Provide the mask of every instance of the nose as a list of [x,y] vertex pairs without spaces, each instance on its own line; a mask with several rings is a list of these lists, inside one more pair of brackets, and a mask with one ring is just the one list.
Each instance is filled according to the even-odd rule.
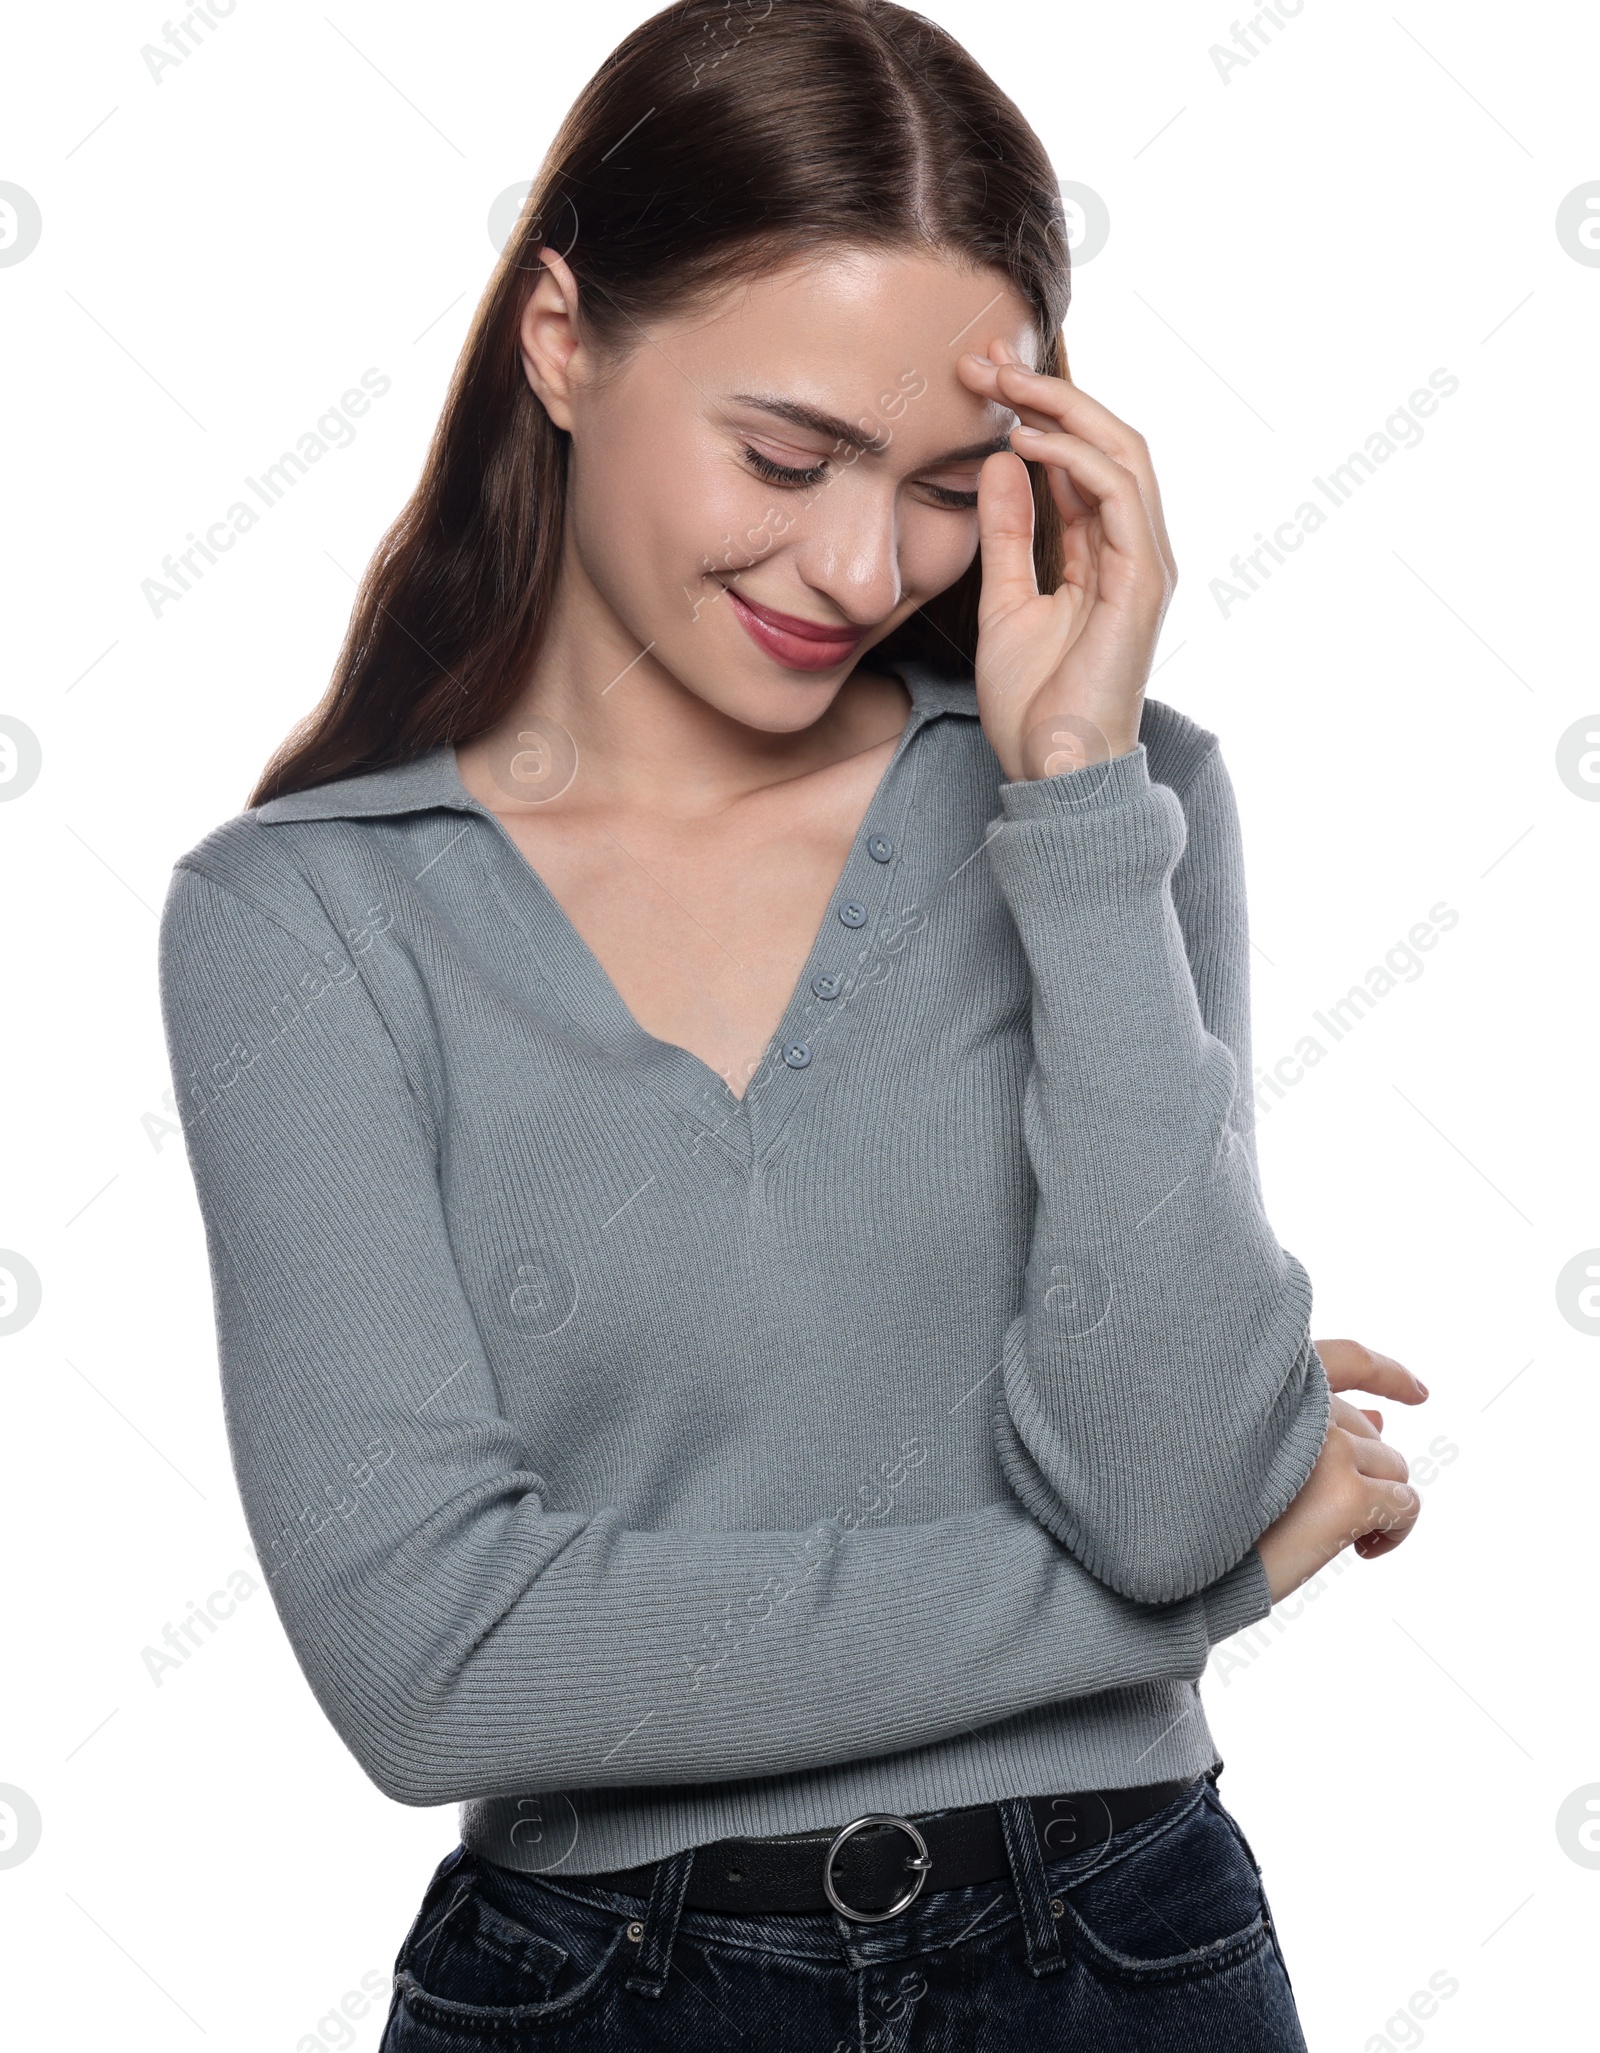
[[898,528],[893,484],[854,472],[843,472],[822,487],[817,502],[806,511],[796,555],[796,566],[802,581],[855,626],[868,629],[887,617],[900,602],[903,589],[899,571]]

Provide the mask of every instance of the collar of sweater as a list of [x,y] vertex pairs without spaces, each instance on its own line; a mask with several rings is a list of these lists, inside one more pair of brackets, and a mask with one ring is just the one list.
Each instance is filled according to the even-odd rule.
[[[468,810],[483,810],[460,782],[453,745],[447,743],[410,760],[283,795],[255,809],[250,817],[260,822],[322,820],[393,815],[445,806]],[[906,685],[913,701],[907,734],[932,719],[947,714],[978,719],[976,688],[972,678],[950,678],[911,661],[887,665]]]

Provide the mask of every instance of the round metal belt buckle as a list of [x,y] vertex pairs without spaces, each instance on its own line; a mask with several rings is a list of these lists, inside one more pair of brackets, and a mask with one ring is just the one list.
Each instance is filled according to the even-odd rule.
[[[909,1819],[894,1814],[870,1813],[854,1819],[839,1831],[830,1845],[824,1862],[823,1887],[829,1902],[844,1916],[859,1922],[880,1922],[899,1915],[914,1901],[925,1884],[932,1862],[924,1837]],[[906,1867],[917,1871],[915,1880],[907,1892],[887,1909],[875,1911],[861,1909],[845,1903],[836,1890],[833,1879],[833,1862],[839,1851],[853,1835],[873,1824],[892,1825],[909,1836],[917,1850],[904,1861]]]

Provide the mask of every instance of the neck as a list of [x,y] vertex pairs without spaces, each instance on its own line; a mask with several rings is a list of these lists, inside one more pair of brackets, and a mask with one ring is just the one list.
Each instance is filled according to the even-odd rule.
[[[504,804],[504,783],[488,774],[493,761],[515,755],[536,722],[565,731],[581,764],[581,803],[689,817],[716,815],[754,791],[801,776],[872,748],[901,733],[910,709],[909,693],[897,677],[859,665],[839,686],[816,685],[816,718],[787,732],[756,727],[721,709],[663,663],[605,601],[569,548],[544,640],[524,689],[495,727],[457,750],[463,780],[490,805]],[[765,661],[752,651],[752,666]]]

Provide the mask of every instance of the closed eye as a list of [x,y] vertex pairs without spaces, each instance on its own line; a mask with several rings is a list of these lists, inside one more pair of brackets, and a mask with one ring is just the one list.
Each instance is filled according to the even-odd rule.
[[820,482],[827,473],[829,467],[827,459],[819,459],[815,465],[803,469],[779,464],[746,444],[742,452],[745,461],[757,474],[770,483],[792,488],[809,486]]
[[[791,489],[805,488],[818,484],[829,474],[830,462],[823,457],[810,467],[797,467],[779,464],[749,445],[744,445],[742,455],[749,467],[767,482]],[[976,508],[978,501],[977,489],[963,490],[922,481],[919,488],[933,505],[947,510],[970,511]]]
[[971,510],[976,508],[978,501],[977,489],[959,490],[923,481],[921,489],[930,496],[934,504],[954,510]]
[[[802,489],[817,486],[835,470],[830,457],[820,455],[808,464],[786,464],[749,442],[744,442],[741,452],[743,461],[754,473],[768,483],[787,489]],[[926,502],[945,510],[969,512],[976,508],[978,500],[977,488],[961,488],[927,479],[915,481]],[[795,454],[806,453],[796,449]]]

